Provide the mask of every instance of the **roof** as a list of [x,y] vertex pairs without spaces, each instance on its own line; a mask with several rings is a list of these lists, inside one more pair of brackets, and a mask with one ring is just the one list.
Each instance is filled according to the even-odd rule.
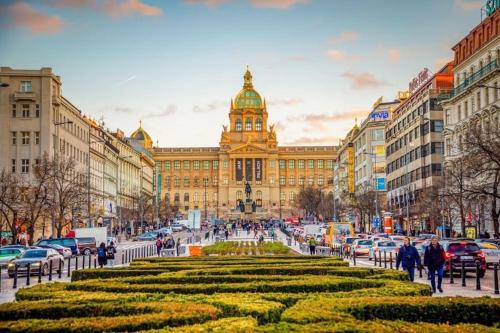
[[237,109],[250,108],[260,109],[264,108],[265,103],[259,93],[253,88],[252,77],[251,73],[247,67],[244,77],[244,83],[243,87],[237,95],[236,95],[233,107]]

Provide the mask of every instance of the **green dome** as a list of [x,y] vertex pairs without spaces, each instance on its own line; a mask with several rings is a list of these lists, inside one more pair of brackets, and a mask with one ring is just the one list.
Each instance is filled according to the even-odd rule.
[[238,109],[245,108],[254,108],[259,109],[264,107],[262,99],[259,93],[253,88],[251,71],[247,70],[244,76],[244,84],[243,88],[237,95],[234,103],[234,107]]

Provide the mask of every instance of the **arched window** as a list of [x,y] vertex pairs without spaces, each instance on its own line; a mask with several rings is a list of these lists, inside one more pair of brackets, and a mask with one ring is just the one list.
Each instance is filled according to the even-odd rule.
[[262,191],[258,190],[257,192],[256,190],[256,204],[258,207],[262,207]]
[[189,202],[189,193],[185,193],[184,196],[184,201],[185,203]]
[[170,193],[166,193],[165,196],[165,202],[169,203],[170,201]]
[[175,204],[178,204],[180,200],[180,195],[179,193],[175,193],[174,198]]
[[242,124],[241,119],[237,119],[235,124],[235,128],[237,132],[241,132],[242,130]]
[[243,198],[243,192],[241,191],[237,191],[236,194],[236,199],[238,200],[242,200]]
[[198,203],[198,194],[196,191],[194,194],[194,203]]
[[245,130],[248,131],[252,131],[252,122],[251,118],[247,118],[245,124]]
[[262,131],[262,120],[261,118],[257,118],[256,123],[256,131]]

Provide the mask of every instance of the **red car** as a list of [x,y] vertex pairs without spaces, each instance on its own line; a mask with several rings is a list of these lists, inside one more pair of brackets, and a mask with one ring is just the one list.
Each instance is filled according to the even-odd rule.
[[486,263],[486,257],[477,244],[470,241],[451,241],[447,242],[442,242],[445,252],[445,272],[450,272],[450,264],[453,264],[453,271],[460,271],[463,263],[466,272],[475,272],[477,263],[479,263],[479,277],[484,277],[487,268]]

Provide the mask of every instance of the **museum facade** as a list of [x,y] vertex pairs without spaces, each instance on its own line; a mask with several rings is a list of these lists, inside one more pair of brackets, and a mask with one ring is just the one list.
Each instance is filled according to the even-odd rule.
[[250,183],[252,190],[251,199],[255,202],[256,210],[254,217],[258,219],[281,218],[300,215],[300,211],[296,206],[297,197],[301,189],[307,186],[319,187],[327,197],[332,195],[333,164],[337,153],[337,146],[279,146],[276,131],[273,125],[268,124],[268,113],[265,99],[253,88],[251,71],[246,70],[243,87],[230,103],[229,118],[229,126],[224,126],[218,147],[169,148],[152,148],[157,171],[157,192],[162,202],[185,216],[190,209],[200,209],[202,217],[230,220],[244,217],[238,206],[245,196],[245,182]]

